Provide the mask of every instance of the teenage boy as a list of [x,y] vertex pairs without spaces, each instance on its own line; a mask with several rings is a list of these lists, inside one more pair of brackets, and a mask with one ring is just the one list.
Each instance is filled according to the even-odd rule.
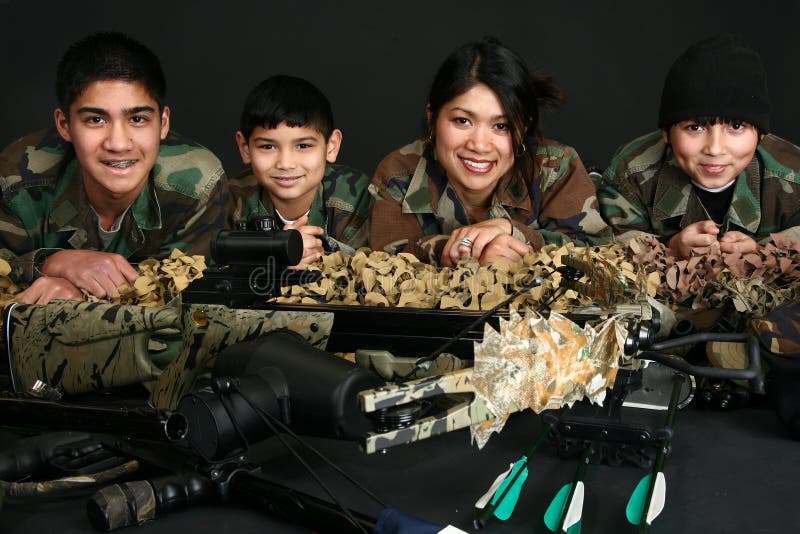
[[334,165],[342,142],[342,132],[334,127],[330,102],[320,90],[304,79],[278,74],[265,80],[253,89],[246,99],[236,139],[243,162],[251,166],[230,183],[231,196],[228,223],[234,227],[254,219],[273,217],[280,228],[297,230],[302,234],[304,247],[300,267],[317,261],[325,251],[340,251],[350,255],[358,248],[367,245],[369,233],[367,223],[372,200],[368,191],[369,177],[349,167]]
[[150,257],[166,258],[175,247],[189,254],[208,254],[211,233],[224,225],[224,174],[218,159],[206,149],[170,131],[170,110],[164,103],[166,83],[158,58],[143,45],[120,33],[96,33],[73,44],[62,57],[57,67],[56,88],[59,105],[54,114],[55,127],[21,138],[0,153],[0,256],[10,261],[15,279],[33,284],[18,297],[22,302],[43,304],[54,298],[83,299],[84,291],[99,297],[115,295],[120,284],[133,282],[138,274],[131,264]]
[[636,139],[619,149],[604,174],[598,194],[602,213],[619,239],[625,241],[642,232],[657,235],[678,258],[688,258],[693,251],[705,251],[717,241],[721,251],[746,253],[754,250],[758,242],[768,241],[771,232],[782,232],[795,239],[800,235],[800,148],[769,133],[770,106],[765,73],[759,54],[730,34],[723,34],[699,42],[688,48],[673,64],[666,78],[661,98],[657,131]]

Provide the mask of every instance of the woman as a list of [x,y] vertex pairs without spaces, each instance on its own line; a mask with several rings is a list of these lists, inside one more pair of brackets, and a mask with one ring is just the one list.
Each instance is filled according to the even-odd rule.
[[426,107],[428,135],[425,141],[418,141],[392,152],[380,163],[370,186],[377,199],[371,214],[370,246],[376,250],[412,252],[426,261],[452,267],[462,257],[473,256],[484,266],[502,258],[512,262],[548,243],[561,243],[572,240],[582,244],[604,242],[611,237],[607,226],[598,213],[595,188],[574,149],[540,137],[538,130],[540,105],[555,106],[563,100],[560,91],[550,78],[532,76],[520,56],[494,39],[488,38],[460,47],[446,59],[435,76]]

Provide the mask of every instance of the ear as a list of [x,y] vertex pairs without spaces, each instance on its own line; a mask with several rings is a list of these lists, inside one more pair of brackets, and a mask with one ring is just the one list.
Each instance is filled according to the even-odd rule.
[[669,145],[670,144],[669,137],[669,130],[665,128],[666,129],[662,129],[662,138],[665,144]]
[[430,126],[430,122],[432,117],[432,113],[429,102],[426,105],[426,112],[427,120]]
[[69,120],[67,116],[60,107],[54,110],[54,119],[56,128],[58,132],[63,139],[68,142],[72,142],[69,127]]
[[338,129],[334,129],[331,134],[327,142],[326,149],[326,161],[329,163],[333,163],[336,161],[341,146],[342,138],[342,132]]
[[249,150],[249,144],[247,139],[246,139],[241,131],[237,131],[235,135],[236,142],[239,149],[240,155],[242,159],[244,164],[248,165],[251,164],[251,160]]
[[169,132],[170,126],[170,109],[168,106],[164,106],[161,116],[161,132],[160,139],[163,140],[165,139]]

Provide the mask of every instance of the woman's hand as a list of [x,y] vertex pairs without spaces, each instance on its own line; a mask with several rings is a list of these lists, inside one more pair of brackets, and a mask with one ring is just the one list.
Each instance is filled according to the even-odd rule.
[[482,254],[478,257],[480,266],[490,265],[499,260],[504,260],[512,263],[521,259],[525,254],[534,252],[533,247],[524,243],[511,235],[505,234],[498,236],[494,239],[483,249]]
[[308,225],[308,216],[304,215],[293,223],[285,226],[283,230],[295,230],[299,231],[303,239],[303,255],[299,264],[291,268],[299,268],[304,267],[320,259],[324,253],[322,241],[317,237],[324,234],[324,229],[320,227]]
[[693,249],[699,252],[707,252],[710,246],[717,241],[717,236],[719,233],[719,229],[715,223],[709,220],[692,223],[670,239],[668,243],[668,248],[678,257],[682,259],[689,258]]
[[505,218],[494,218],[472,225],[461,227],[453,231],[443,248],[441,256],[441,262],[443,266],[451,267],[457,264],[458,260],[468,257],[480,258],[486,246],[499,235],[510,235],[513,229],[510,221]]

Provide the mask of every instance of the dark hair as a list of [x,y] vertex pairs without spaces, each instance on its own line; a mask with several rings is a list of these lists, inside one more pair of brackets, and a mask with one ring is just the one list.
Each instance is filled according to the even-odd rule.
[[99,80],[119,80],[142,83],[146,91],[157,103],[161,112],[166,91],[166,83],[159,59],[154,53],[137,41],[123,34],[115,32],[100,32],[88,36],[72,44],[61,58],[57,67],[55,90],[62,111],[67,114],[72,103],[86,88],[89,84]]
[[428,98],[431,114],[428,125],[430,139],[439,112],[445,104],[478,84],[485,84],[496,94],[502,105],[509,122],[517,171],[532,175],[534,168],[534,153],[539,135],[540,106],[555,108],[564,101],[564,95],[550,76],[531,74],[524,61],[517,53],[501,44],[496,38],[486,37],[479,41],[469,43],[455,50],[442,64],[436,74]]
[[335,128],[330,104],[326,96],[315,86],[304,79],[286,75],[275,75],[264,80],[251,90],[246,99],[240,120],[240,130],[247,140],[257,126],[272,129],[284,122],[291,127],[311,127],[319,131],[327,141]]

